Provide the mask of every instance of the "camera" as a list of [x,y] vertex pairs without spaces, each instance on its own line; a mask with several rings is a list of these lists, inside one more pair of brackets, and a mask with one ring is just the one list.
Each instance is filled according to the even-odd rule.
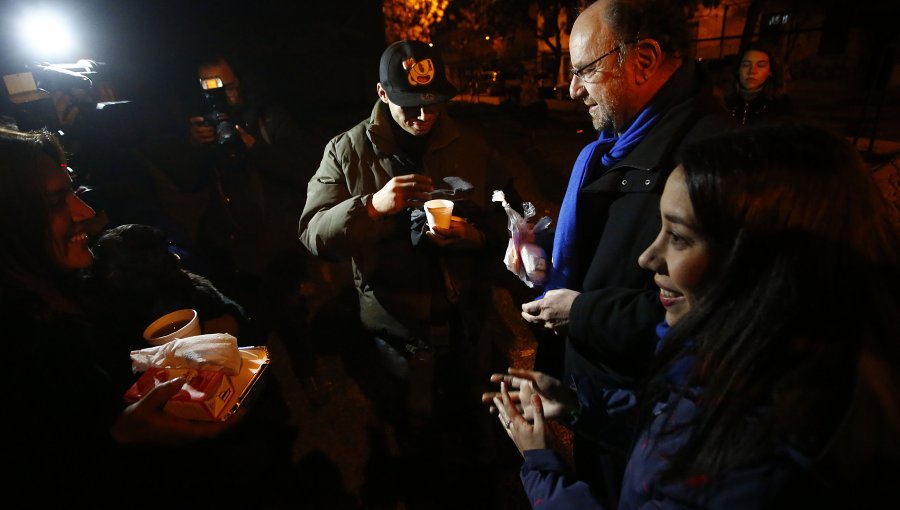
[[122,175],[119,171],[128,151],[140,142],[144,123],[135,103],[131,101],[100,101],[112,97],[112,90],[108,89],[104,77],[98,72],[102,64],[89,60],[80,60],[71,64],[17,64],[3,69],[3,82],[6,94],[0,94],[0,105],[5,122],[12,124],[20,131],[48,130],[56,135],[64,146],[69,163],[77,170],[77,174],[70,174],[79,190],[79,196],[96,210],[106,210],[106,196],[104,190],[110,182]]
[[217,77],[200,80],[202,91],[201,95],[204,123],[215,128],[217,145],[243,144],[239,134],[235,126],[235,122],[232,118],[233,112],[230,106],[222,80]]
[[7,91],[6,112],[13,117],[19,129],[25,131],[45,128],[53,132],[59,133],[63,127],[52,94],[59,91],[68,95],[70,106],[78,108],[79,113],[75,121],[77,125],[76,130],[89,134],[98,129],[110,133],[121,133],[122,123],[126,122],[131,113],[131,101],[112,101],[98,102],[94,97],[95,81],[100,77],[100,69],[104,64],[91,60],[83,59],[71,64],[55,64],[41,63],[23,66],[18,72],[4,74],[3,79]]
[[28,131],[46,128],[54,132],[59,131],[60,125],[51,94],[46,89],[40,88],[39,82],[33,71],[28,70],[17,73],[5,74],[3,78],[8,94],[6,104],[8,112],[15,120],[19,130]]

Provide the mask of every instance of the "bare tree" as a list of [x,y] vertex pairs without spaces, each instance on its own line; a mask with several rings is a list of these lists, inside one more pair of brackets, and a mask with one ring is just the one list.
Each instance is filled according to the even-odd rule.
[[388,43],[403,39],[416,40],[427,43],[431,41],[433,27],[442,21],[450,0],[383,0],[383,10],[385,21],[385,35]]

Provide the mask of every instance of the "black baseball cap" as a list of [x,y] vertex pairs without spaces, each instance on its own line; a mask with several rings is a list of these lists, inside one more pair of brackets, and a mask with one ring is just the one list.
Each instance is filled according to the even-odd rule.
[[391,102],[402,107],[419,107],[448,101],[458,93],[456,87],[447,80],[442,57],[436,49],[422,42],[410,40],[402,40],[389,45],[380,58],[380,82]]

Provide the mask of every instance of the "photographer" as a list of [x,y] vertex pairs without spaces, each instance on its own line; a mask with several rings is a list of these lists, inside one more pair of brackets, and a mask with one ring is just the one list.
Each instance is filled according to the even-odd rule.
[[[197,87],[198,104],[196,114],[189,118],[189,137],[194,163],[188,171],[173,178],[181,189],[194,191],[205,190],[208,199],[197,229],[196,246],[208,265],[208,277],[219,287],[246,306],[253,323],[252,335],[263,343],[273,331],[288,339],[285,344],[293,347],[301,344],[306,315],[305,304],[295,296],[307,264],[307,258],[296,240],[297,221],[304,205],[306,184],[310,175],[298,169],[314,167],[316,155],[299,152],[305,141],[297,124],[286,110],[267,101],[236,72],[231,60],[217,54],[198,59],[197,78],[202,86]],[[275,268],[294,267],[296,275],[287,283],[283,272]],[[285,302],[295,303],[292,309],[286,310]]]

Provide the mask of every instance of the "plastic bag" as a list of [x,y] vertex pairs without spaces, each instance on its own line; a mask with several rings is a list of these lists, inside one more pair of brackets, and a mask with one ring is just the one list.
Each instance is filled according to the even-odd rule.
[[492,197],[492,201],[501,203],[507,215],[508,220],[507,224],[510,234],[510,238],[503,261],[509,271],[517,275],[528,287],[543,286],[546,282],[548,267],[547,257],[544,249],[534,243],[535,234],[548,228],[552,220],[545,215],[534,223],[529,223],[529,219],[535,216],[535,209],[533,204],[529,202],[523,202],[523,208],[524,216],[520,214],[509,205],[502,191],[494,190]]

